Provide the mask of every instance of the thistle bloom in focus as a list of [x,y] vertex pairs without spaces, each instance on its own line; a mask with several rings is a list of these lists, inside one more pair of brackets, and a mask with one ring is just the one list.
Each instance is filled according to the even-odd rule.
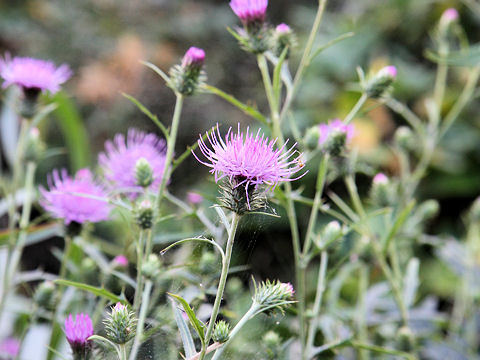
[[326,151],[330,152],[334,155],[338,155],[342,150],[344,146],[349,144],[354,134],[354,126],[351,124],[346,124],[339,119],[335,119],[326,124],[320,124],[318,128],[319,130],[319,143],[320,147]]
[[3,88],[15,84],[21,87],[26,91],[49,91],[53,94],[60,90],[60,85],[67,81],[73,75],[68,65],[64,64],[57,68],[53,62],[49,61],[24,57],[15,57],[11,60],[8,56],[4,59],[0,59],[0,76],[4,79]]
[[5,338],[0,344],[0,358],[8,360],[9,359],[15,359],[17,356],[20,350],[20,341],[14,338]]
[[67,317],[64,324],[66,337],[74,353],[83,353],[89,350],[91,346],[91,341],[87,339],[94,334],[92,322],[88,314],[81,313],[76,315],[74,321],[72,314]]
[[244,133],[240,131],[240,125],[238,125],[238,133],[233,133],[231,127],[223,141],[218,127],[206,136],[211,147],[210,149],[200,135],[198,142],[200,150],[207,160],[206,162],[202,161],[194,154],[198,161],[211,168],[210,172],[215,174],[215,182],[227,177],[231,186],[229,195],[233,195],[232,203],[238,203],[242,198],[246,199],[246,209],[240,209],[236,206],[225,206],[237,212],[252,209],[250,202],[250,197],[259,186],[264,185],[273,189],[279,182],[293,181],[302,176],[291,178],[304,166],[299,161],[293,146],[286,150],[286,143],[280,148],[275,149],[276,139],[270,140],[258,131],[256,136],[248,130]]
[[140,159],[144,159],[149,165],[153,172],[153,181],[150,186],[154,190],[158,189],[162,179],[163,170],[165,163],[166,150],[165,145],[165,141],[152,133],[147,133],[134,129],[130,129],[126,137],[122,134],[117,134],[112,141],[105,142],[105,151],[99,155],[99,162],[104,172],[106,179],[117,188],[132,192],[133,197],[142,191],[142,187],[137,185],[136,172],[136,164]]
[[268,5],[268,0],[230,0],[230,6],[235,14],[236,14],[245,26],[248,26],[254,24],[263,24],[265,20],[267,7]]
[[187,68],[194,68],[201,69],[204,63],[205,59],[205,53],[203,49],[195,47],[190,47],[185,54],[182,61],[182,67]]
[[53,217],[64,220],[65,224],[68,225],[73,222],[81,224],[87,222],[96,222],[108,220],[110,210],[110,206],[104,201],[96,198],[106,199],[107,195],[105,190],[100,184],[95,181],[91,172],[87,169],[82,169],[77,172],[74,178],[69,177],[66,170],[59,171],[54,170],[51,177],[48,178],[49,186],[49,190],[39,188],[42,195],[40,203],[44,209],[51,213]]

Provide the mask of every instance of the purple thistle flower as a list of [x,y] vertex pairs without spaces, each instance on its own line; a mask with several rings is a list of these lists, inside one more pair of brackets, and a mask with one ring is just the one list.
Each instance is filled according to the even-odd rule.
[[205,59],[205,53],[203,49],[195,47],[190,47],[185,54],[182,61],[182,67],[187,68],[193,68],[198,69],[202,67],[204,63]]
[[291,32],[291,27],[284,23],[280,23],[276,28],[276,32],[280,34],[287,34]]
[[341,133],[345,134],[347,144],[351,140],[354,134],[354,126],[351,124],[348,125],[343,123],[340,119],[335,119],[326,124],[320,124],[319,127],[320,133],[319,140],[319,144],[322,145],[333,135],[337,133]]
[[254,23],[258,23],[263,24],[265,20],[266,12],[268,4],[268,0],[230,0],[230,6],[234,12],[240,19],[244,25],[248,25]]
[[87,339],[94,334],[92,322],[88,314],[81,313],[76,315],[74,321],[72,314],[67,317],[64,324],[66,337],[71,347],[74,352],[83,352],[91,347],[91,341]]
[[68,65],[64,64],[57,68],[53,62],[25,57],[15,57],[12,59],[7,55],[4,60],[0,58],[0,76],[4,79],[3,88],[15,84],[25,89],[39,90],[44,91],[48,90],[53,94],[60,90],[60,85],[67,81],[73,75]]
[[260,137],[260,128],[255,136],[247,127],[246,133],[241,132],[239,123],[237,133],[233,133],[231,127],[225,137],[225,142],[221,137],[218,126],[215,133],[215,127],[211,134],[207,134],[207,138],[212,148],[211,150],[200,136],[198,142],[201,152],[209,162],[203,162],[193,153],[199,162],[211,168],[210,172],[214,174],[216,182],[225,177],[238,180],[236,186],[244,185],[248,194],[248,185],[256,186],[264,184],[273,188],[280,182],[296,180],[304,174],[296,178],[290,178],[304,166],[299,161],[298,157],[291,159],[295,154],[294,146],[284,152],[287,144],[278,149],[274,149],[277,139],[269,140],[263,133]]
[[[64,219],[66,226],[72,222],[80,223],[89,222],[97,222],[107,220],[109,215],[110,207],[105,201],[89,197],[107,198],[105,189],[93,179],[93,176],[89,169],[82,169],[77,172],[76,176],[72,179],[65,170],[60,171],[54,170],[51,177],[48,180],[50,190],[39,188],[42,195],[40,203],[44,209],[51,213],[55,218]],[[88,196],[81,196],[78,194],[84,194]]]
[[128,260],[126,256],[122,255],[118,255],[113,259],[113,263],[121,267],[127,267],[128,265]]
[[5,359],[12,359],[16,358],[20,350],[20,341],[15,338],[11,337],[3,340],[0,345],[0,358],[2,358],[2,360],[5,355]]
[[105,152],[99,155],[99,162],[103,169],[106,179],[119,188],[125,188],[134,193],[131,197],[135,197],[135,192],[141,192],[141,187],[136,185],[136,181],[135,170],[137,161],[142,158],[148,161],[153,171],[153,181],[150,187],[154,190],[158,189],[161,182],[165,161],[166,152],[165,141],[152,133],[147,133],[134,129],[130,129],[126,137],[122,134],[117,134],[112,141],[105,142]]
[[187,195],[187,200],[191,203],[196,205],[197,204],[201,203],[203,200],[203,196],[197,193],[193,192],[188,192]]

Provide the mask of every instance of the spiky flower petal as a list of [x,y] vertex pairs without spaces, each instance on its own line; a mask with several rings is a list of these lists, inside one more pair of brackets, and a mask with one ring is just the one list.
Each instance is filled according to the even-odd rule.
[[56,218],[63,219],[67,226],[72,222],[81,224],[87,222],[96,222],[108,220],[110,210],[110,206],[106,202],[100,199],[106,199],[107,195],[105,190],[100,184],[95,181],[91,172],[87,169],[82,169],[77,172],[74,178],[69,177],[66,170],[59,171],[54,170],[51,177],[48,178],[49,186],[49,190],[40,187],[41,197],[40,204]]
[[80,313],[75,316],[75,321],[71,313],[66,319],[64,324],[66,337],[74,353],[84,353],[91,348],[91,341],[87,339],[94,334],[93,324],[88,314]]
[[263,23],[265,20],[267,7],[268,5],[268,0],[231,0],[230,6],[234,12],[240,19],[244,25],[248,25],[252,23]]

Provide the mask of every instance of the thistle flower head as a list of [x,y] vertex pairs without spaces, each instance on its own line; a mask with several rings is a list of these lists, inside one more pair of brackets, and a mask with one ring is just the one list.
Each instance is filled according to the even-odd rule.
[[235,14],[236,14],[245,26],[257,23],[263,24],[265,20],[267,7],[268,5],[268,0],[230,0],[230,6]]
[[204,63],[205,59],[205,52],[203,49],[195,47],[190,47],[185,54],[182,61],[182,67],[187,68],[192,68],[201,69]]
[[277,309],[283,312],[284,310],[292,300],[295,293],[293,286],[289,283],[283,283],[279,281],[275,281],[271,282],[268,280],[258,285],[255,285],[255,291],[254,295],[253,300],[262,310],[268,314],[271,313]]
[[338,155],[343,149],[346,144],[347,146],[353,137],[354,133],[354,126],[351,124],[347,124],[343,123],[340,119],[335,119],[326,124],[319,124],[319,143],[320,147],[326,151],[330,152],[334,155]]
[[375,175],[373,179],[373,183],[378,184],[387,184],[388,182],[389,181],[387,176],[383,173],[379,173]]
[[370,193],[370,197],[373,203],[379,206],[387,206],[391,205],[395,203],[396,195],[396,184],[391,182],[389,178],[383,173],[378,173],[373,177]]
[[105,189],[98,183],[94,179],[92,173],[87,169],[80,169],[74,178],[69,177],[66,170],[59,171],[54,170],[51,177],[48,178],[49,190],[39,188],[42,195],[40,203],[44,209],[51,213],[53,217],[64,220],[65,224],[68,225],[73,222],[80,224],[87,222],[97,222],[107,220],[110,211],[110,207],[106,202],[95,198],[107,198]]
[[203,200],[203,196],[197,193],[193,192],[188,192],[187,195],[187,200],[192,204],[197,205],[195,204],[200,204]]
[[295,47],[296,43],[297,43],[296,38],[291,28],[287,24],[283,23],[277,26],[271,37],[272,46],[272,50],[277,57],[280,57],[287,47],[288,49],[286,55],[286,59],[288,59],[291,53],[291,49]]
[[287,34],[291,32],[291,27],[284,23],[280,23],[282,24],[277,25],[276,29],[275,29],[277,33],[282,34]]
[[83,353],[89,350],[91,346],[91,341],[87,339],[94,334],[92,322],[88,314],[80,313],[75,316],[75,321],[71,313],[66,319],[64,324],[66,337],[74,353]]
[[143,158],[142,162],[147,162],[152,171],[153,180],[150,186],[151,190],[157,190],[161,182],[166,154],[165,141],[152,133],[147,133],[134,129],[129,129],[127,136],[118,133],[112,141],[105,142],[105,151],[99,155],[99,162],[104,172],[106,179],[115,187],[132,191],[131,197],[135,197],[137,192],[141,192],[142,187],[137,185],[137,162]]
[[7,360],[14,359],[16,358],[20,350],[20,341],[15,338],[10,337],[5,339],[0,343],[0,358],[3,359]]
[[233,133],[231,127],[223,140],[221,136],[217,125],[209,135],[207,132],[207,140],[211,147],[210,149],[200,135],[198,142],[200,150],[208,161],[202,161],[193,153],[199,162],[211,168],[210,172],[215,174],[215,182],[227,177],[234,189],[241,188],[245,194],[248,208],[250,211],[249,193],[263,184],[273,189],[279,182],[293,181],[302,176],[291,178],[304,166],[299,161],[293,146],[287,149],[287,143],[280,148],[275,149],[276,139],[270,140],[258,130],[256,135],[248,130],[244,133],[240,131],[240,125],[238,125],[238,133]]
[[116,255],[112,262],[117,266],[122,267],[127,267],[128,265],[128,260],[126,256],[122,255]]
[[25,57],[14,57],[12,60],[8,55],[3,59],[0,58],[0,76],[4,79],[3,88],[15,84],[21,87],[25,90],[49,91],[53,94],[60,90],[60,86],[73,75],[68,65],[64,64],[57,68],[53,62],[49,61]]
[[135,336],[136,326],[136,321],[135,314],[127,308],[128,307],[118,302],[115,306],[111,308],[111,311],[103,322],[104,322],[107,338],[117,344],[124,344]]

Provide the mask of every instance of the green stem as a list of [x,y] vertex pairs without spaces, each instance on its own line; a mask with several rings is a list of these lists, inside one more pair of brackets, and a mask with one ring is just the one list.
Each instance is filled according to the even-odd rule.
[[[129,358],[129,360],[135,360],[140,346],[142,342],[144,327],[147,311],[149,304],[150,296],[153,285],[152,281],[149,278],[145,283],[145,288],[142,294],[142,300],[141,305],[134,342],[132,348]],[[126,355],[124,359],[126,360]]]
[[[437,70],[434,91],[434,99],[437,111],[435,118],[433,118],[435,127],[437,126],[439,121],[441,117],[441,113],[445,92],[448,70],[448,66],[441,62],[438,65]],[[448,44],[446,41],[442,41],[439,48],[439,56],[443,59],[449,53]]]
[[365,93],[363,93],[355,105],[346,117],[345,116],[344,122],[345,124],[349,124],[355,117],[362,107],[368,98],[368,95]]
[[177,94],[175,107],[170,134],[167,140],[167,150],[161,183],[159,187],[158,196],[158,208],[160,211],[160,206],[162,201],[166,185],[171,175],[171,168],[179,125],[183,105],[184,97],[182,94]]
[[321,254],[321,257],[317,285],[316,294],[314,302],[312,318],[308,331],[308,335],[306,344],[305,359],[310,359],[311,353],[313,348],[316,330],[317,330],[318,326],[320,310],[323,296],[326,286],[326,272],[328,264],[328,254],[325,249]]
[[209,323],[205,337],[205,340],[202,345],[202,349],[198,360],[203,360],[206,354],[207,347],[211,338],[215,324],[216,319],[219,311],[225,287],[228,274],[233,247],[238,224],[241,218],[241,215],[234,213],[228,238],[226,246],[225,257],[223,258],[221,275],[213,308]]
[[345,177],[345,182],[352,201],[355,209],[360,216],[363,220],[366,216],[366,214],[359,196],[357,187],[353,178],[352,175],[349,175]]
[[2,287],[2,291],[0,301],[0,319],[3,310],[11,282],[17,270],[28,233],[28,226],[30,218],[33,194],[34,180],[36,165],[34,162],[28,162],[27,166],[25,182],[25,197],[23,205],[21,218],[19,224],[20,230],[18,239],[15,245],[5,268],[5,272]]
[[240,320],[235,326],[232,330],[229,335],[229,339],[221,346],[223,347],[218,348],[214,354],[214,355],[211,360],[219,360],[225,349],[233,340],[235,337],[243,327],[255,314],[259,309],[258,305],[255,303],[253,303],[249,310],[246,312]]
[[295,77],[293,83],[292,90],[287,94],[279,119],[280,124],[284,118],[286,114],[289,110],[292,102],[297,92],[305,71],[310,63],[310,58],[312,51],[315,39],[319,29],[321,22],[322,17],[326,6],[327,0],[319,0],[319,3],[315,19],[308,39],[305,48],[302,58],[296,72]]
[[148,229],[147,232],[146,243],[145,248],[145,252],[144,257],[145,261],[147,260],[152,251],[153,245],[153,241],[152,243],[153,237],[153,233],[152,229]]
[[144,245],[144,235],[145,231],[140,229],[139,237],[137,243],[137,268],[136,287],[133,306],[134,310],[138,311],[139,307],[140,297],[143,291],[143,279],[142,270],[144,254],[143,255]]
[[268,64],[264,55],[260,53],[257,57],[258,66],[260,70],[262,77],[263,81],[268,102],[269,103],[272,120],[274,126],[280,126],[278,116],[278,105],[275,99],[275,96],[268,68]]
[[[368,274],[367,267],[363,265],[358,269],[360,270],[359,279],[359,283],[358,288],[359,294],[358,298],[356,319],[357,325],[357,329],[359,336],[359,341],[366,343],[368,340],[368,335],[366,321],[365,316],[366,312],[366,308],[365,297],[368,287]],[[359,348],[359,359],[368,359],[367,354]]]

